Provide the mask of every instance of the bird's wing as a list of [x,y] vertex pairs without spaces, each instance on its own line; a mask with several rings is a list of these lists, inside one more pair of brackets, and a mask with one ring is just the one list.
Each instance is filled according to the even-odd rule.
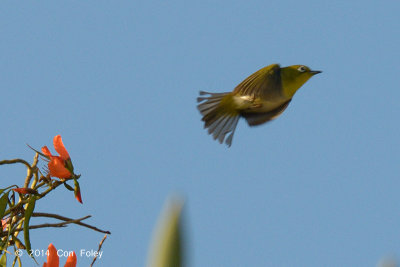
[[243,113],[241,114],[246,120],[249,126],[256,126],[265,123],[278,117],[287,107],[291,101],[291,99],[290,99],[275,109],[267,112],[259,113]]
[[267,99],[275,96],[281,93],[281,88],[280,68],[279,64],[272,64],[257,71],[248,77],[237,86],[236,87],[233,92],[234,94],[238,94],[242,96],[251,96],[256,98]]

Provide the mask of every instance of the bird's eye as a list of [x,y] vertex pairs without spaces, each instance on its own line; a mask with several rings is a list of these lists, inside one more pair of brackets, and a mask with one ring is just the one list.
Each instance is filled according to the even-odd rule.
[[299,72],[305,72],[306,70],[305,66],[300,66],[298,69]]

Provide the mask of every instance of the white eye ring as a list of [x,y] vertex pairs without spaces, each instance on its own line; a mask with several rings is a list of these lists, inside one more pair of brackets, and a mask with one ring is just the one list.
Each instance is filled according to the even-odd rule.
[[299,72],[305,72],[306,70],[305,66],[300,66],[298,69]]

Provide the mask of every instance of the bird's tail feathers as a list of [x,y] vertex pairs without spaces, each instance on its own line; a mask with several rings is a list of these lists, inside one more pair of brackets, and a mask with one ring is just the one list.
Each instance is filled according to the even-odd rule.
[[[229,103],[229,101],[223,101],[230,97],[232,93],[212,93],[200,91],[200,97],[197,98],[198,105],[198,109],[203,116],[202,121],[204,121],[204,127],[208,129],[208,133],[213,135],[214,140],[218,139],[219,143],[223,143],[225,139],[225,142],[230,147],[232,142],[233,137],[239,118],[240,118],[239,113],[229,108],[226,103]],[[229,134],[227,138],[224,137]]]

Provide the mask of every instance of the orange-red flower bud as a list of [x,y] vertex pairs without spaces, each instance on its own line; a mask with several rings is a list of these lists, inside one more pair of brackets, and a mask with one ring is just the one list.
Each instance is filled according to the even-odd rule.
[[75,194],[75,198],[82,204],[83,204],[83,201],[82,200],[80,191],[79,191]]
[[77,257],[74,251],[73,253],[68,256],[66,263],[64,266],[65,267],[76,267],[77,261]]
[[15,189],[11,189],[14,191],[21,194],[35,194],[39,193],[35,190],[30,188],[13,188]]
[[53,244],[51,242],[50,245],[48,246],[47,263],[46,261],[43,265],[43,267],[59,267],[59,256],[57,255],[57,251]]
[[83,204],[81,195],[80,188],[79,184],[77,180],[74,180],[74,186],[75,184],[74,192],[75,198],[82,204]]
[[[53,244],[50,244],[48,248],[47,259],[47,263],[46,261],[43,265],[43,267],[59,267],[59,256],[57,255],[57,251]],[[66,263],[64,266],[65,267],[76,267],[77,262],[77,258],[75,252],[74,252],[68,256]]]

